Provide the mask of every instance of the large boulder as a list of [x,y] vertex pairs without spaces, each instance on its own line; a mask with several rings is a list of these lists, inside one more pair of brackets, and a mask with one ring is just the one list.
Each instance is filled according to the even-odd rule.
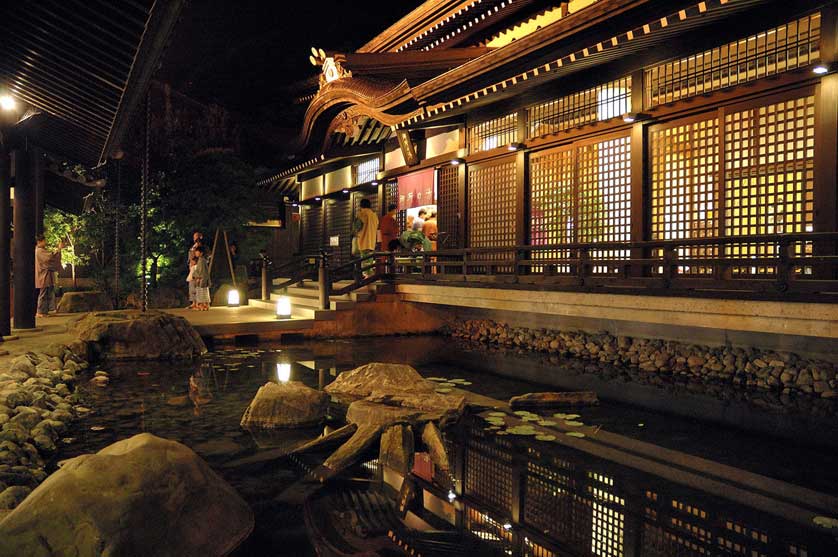
[[426,380],[412,367],[407,365],[373,362],[342,373],[330,384],[323,389],[328,393],[338,395],[349,395],[357,397],[366,397],[376,393],[391,394],[409,392],[415,393],[419,392],[433,393],[436,387],[434,383]]
[[80,291],[76,292],[67,292],[63,294],[57,306],[58,313],[77,313],[93,311],[105,311],[113,309],[113,305],[111,300],[103,291]]
[[227,555],[251,533],[254,523],[253,513],[241,497],[189,448],[181,444],[144,433],[116,443],[94,454],[83,455],[69,460],[0,522],[0,555],[24,555],[35,557],[120,555],[125,557],[140,556],[206,557]]
[[328,403],[328,396],[324,393],[311,388],[300,382],[291,381],[283,383],[268,382],[260,388],[251,403],[245,411],[241,421],[241,427],[246,430],[260,429],[303,427],[317,424],[322,421],[326,414]]
[[185,359],[199,356],[207,351],[203,341],[196,331],[185,318],[158,311],[146,311],[127,310],[108,312],[92,312],[72,319],[67,326],[69,331],[75,333],[79,339],[89,344],[95,356],[115,360],[164,359]]

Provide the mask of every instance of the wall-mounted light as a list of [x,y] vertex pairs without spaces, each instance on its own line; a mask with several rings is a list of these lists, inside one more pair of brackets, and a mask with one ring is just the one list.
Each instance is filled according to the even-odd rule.
[[375,180],[371,182],[371,185],[374,186],[378,186],[379,184],[380,183],[376,180]]
[[342,193],[347,194],[351,191],[348,189],[341,189]]
[[449,490],[447,497],[449,501],[449,502],[453,502],[456,498],[456,494],[453,491]]
[[292,207],[299,207],[299,204],[297,202],[293,202],[295,203],[292,203]]
[[286,383],[290,381],[291,369],[291,363],[277,363],[276,368],[277,380],[281,383]]
[[17,104],[14,98],[10,95],[6,94],[7,95],[0,95],[0,109],[6,111],[10,111],[16,108]]
[[823,63],[819,63],[812,68],[812,72],[818,75],[823,75],[829,73],[832,69],[830,64]]
[[451,160],[451,164],[454,165],[459,165],[465,163],[465,160],[461,158],[456,158]]
[[228,293],[227,297],[228,307],[239,307],[240,303],[240,295],[238,289],[231,289]]
[[321,201],[321,197],[315,197],[315,199],[314,197],[315,201]]
[[633,123],[639,121],[645,120],[649,118],[649,114],[630,112],[623,114],[622,118],[624,122],[629,123]]
[[512,526],[512,524],[508,522],[503,524],[503,528],[508,531],[511,530]]
[[512,143],[507,146],[507,150],[510,151],[517,151],[526,147],[523,143]]
[[290,319],[292,311],[290,300],[287,296],[280,296],[277,301],[276,306],[276,319]]

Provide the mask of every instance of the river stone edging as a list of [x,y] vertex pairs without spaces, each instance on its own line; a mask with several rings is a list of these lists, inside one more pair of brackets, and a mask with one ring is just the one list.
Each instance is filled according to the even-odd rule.
[[[556,357],[571,356],[582,360],[606,363],[650,375],[680,376],[726,384],[739,389],[774,392],[786,397],[797,395],[808,395],[828,400],[838,398],[837,366],[829,362],[804,358],[794,354],[728,346],[716,347],[688,344],[679,342],[611,335],[607,332],[595,333],[514,327],[490,320],[467,320],[453,323],[448,332],[453,337],[489,345],[549,354]],[[587,371],[596,373],[596,366],[588,366]]]
[[77,380],[79,372],[88,367],[86,343],[77,341],[66,345],[57,343],[48,345],[43,352],[28,352],[12,359],[7,370],[0,370],[0,519],[8,511],[16,507],[35,487],[46,479],[45,462],[54,454],[62,436],[79,413],[79,407],[75,406],[76,398],[71,389]]

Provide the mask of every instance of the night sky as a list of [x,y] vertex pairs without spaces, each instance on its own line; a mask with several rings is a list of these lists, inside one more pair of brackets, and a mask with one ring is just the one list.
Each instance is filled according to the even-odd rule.
[[389,2],[322,0],[295,1],[267,0],[195,0],[188,2],[166,55],[158,77],[169,82],[177,89],[198,100],[215,102],[244,115],[255,116],[267,107],[290,98],[287,86],[318,73],[308,60],[311,46],[329,50],[354,51],[417,6],[421,1],[393,1]]

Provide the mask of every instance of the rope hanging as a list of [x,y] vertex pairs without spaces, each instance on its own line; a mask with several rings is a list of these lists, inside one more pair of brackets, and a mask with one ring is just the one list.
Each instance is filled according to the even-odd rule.
[[114,309],[119,309],[120,305],[120,223],[121,199],[121,159],[113,160],[115,176],[115,200],[114,223]]
[[150,131],[151,107],[151,96],[149,91],[146,100],[145,145],[141,179],[140,243],[141,259],[141,309],[143,312],[147,311],[148,303],[147,266],[147,246],[146,235],[147,213],[147,189],[149,177]]

